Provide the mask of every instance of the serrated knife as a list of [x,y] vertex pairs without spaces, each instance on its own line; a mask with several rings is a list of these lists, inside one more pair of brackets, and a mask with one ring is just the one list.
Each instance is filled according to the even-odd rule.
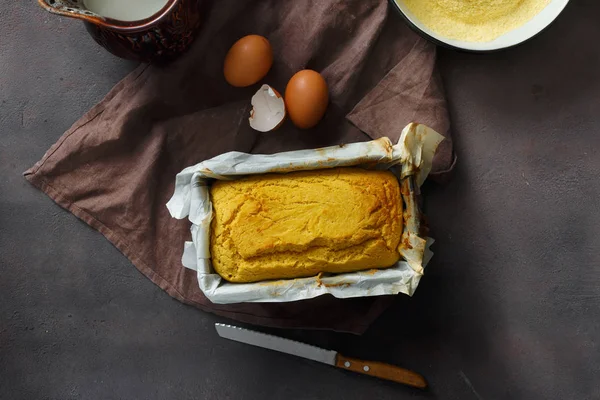
[[392,365],[379,362],[361,360],[344,356],[336,352],[292,340],[279,337],[230,325],[216,323],[215,327],[219,335],[224,338],[285,353],[309,359],[347,370],[423,389],[427,388],[427,384],[423,376],[412,371]]

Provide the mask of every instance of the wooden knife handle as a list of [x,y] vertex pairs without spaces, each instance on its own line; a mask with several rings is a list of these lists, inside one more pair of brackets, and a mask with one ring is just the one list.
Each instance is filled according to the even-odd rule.
[[336,360],[336,366],[343,369],[375,377],[392,381],[403,384],[422,389],[426,389],[427,385],[425,378],[421,375],[412,371],[392,365],[379,362],[361,360],[347,357],[337,353]]

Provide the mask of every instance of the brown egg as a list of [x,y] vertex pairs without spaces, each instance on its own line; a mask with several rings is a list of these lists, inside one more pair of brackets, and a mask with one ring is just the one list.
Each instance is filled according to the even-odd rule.
[[257,35],[249,35],[240,39],[231,47],[226,56],[224,64],[224,75],[227,82],[233,86],[238,87],[244,87],[252,85],[256,83],[266,76],[272,65],[273,61],[273,56],[271,46],[268,40],[264,37]]
[[322,76],[317,72],[312,70],[302,70],[295,74],[288,83],[285,92],[285,100],[287,112],[289,117],[298,128],[305,129],[312,128],[321,120],[325,113],[328,105],[329,97],[328,88],[326,83]]

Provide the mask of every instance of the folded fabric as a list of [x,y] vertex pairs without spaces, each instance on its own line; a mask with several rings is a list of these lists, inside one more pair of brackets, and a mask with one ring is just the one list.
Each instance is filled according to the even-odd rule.
[[[190,238],[189,221],[172,220],[165,206],[173,192],[174,177],[182,168],[231,150],[259,153],[269,153],[368,140],[385,136],[397,141],[403,127],[412,121],[425,123],[447,137],[436,155],[431,176],[439,178],[452,167],[453,157],[446,104],[435,66],[435,47],[414,34],[384,0],[327,0],[294,2],[223,0],[212,4],[198,38],[189,52],[166,67],[141,65],[113,88],[108,95],[70,128],[36,165],[25,173],[27,179],[59,204],[102,233],[146,276],[176,299],[204,310],[245,322],[270,326],[332,329],[360,333],[391,303],[392,297],[339,300],[329,296],[293,303],[216,305],[208,301],[199,290],[196,275],[181,265],[182,244]],[[264,81],[283,93],[288,79],[298,70],[308,68],[320,71],[329,85],[331,102],[324,120],[314,129],[302,131],[287,123],[275,132],[261,135],[248,126],[250,99],[258,86],[241,89],[228,86],[223,77],[222,66],[226,52],[237,39],[251,33],[267,36],[273,47],[275,63]]]

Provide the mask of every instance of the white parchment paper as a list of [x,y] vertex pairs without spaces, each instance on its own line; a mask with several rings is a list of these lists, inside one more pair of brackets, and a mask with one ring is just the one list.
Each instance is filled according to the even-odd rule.
[[[198,286],[210,301],[221,304],[247,302],[286,302],[312,298],[328,293],[339,298],[362,297],[403,293],[412,296],[432,254],[429,249],[433,239],[419,237],[419,216],[414,196],[414,185],[420,186],[430,172],[433,156],[443,137],[425,125],[410,123],[402,132],[399,142],[394,146],[387,137],[368,142],[265,155],[254,155],[237,152],[226,153],[187,168],[177,174],[174,194],[167,204],[171,216],[178,219],[188,218],[191,222],[192,240],[185,243],[182,259],[183,266],[197,271]],[[389,268],[331,275],[243,284],[228,282],[215,272],[211,264],[209,247],[212,210],[209,193],[210,182],[214,179],[229,180],[253,174],[282,173],[293,171],[332,168],[341,166],[358,166],[373,169],[391,169],[400,179],[405,207],[404,214],[405,224],[399,251],[404,259]]]

